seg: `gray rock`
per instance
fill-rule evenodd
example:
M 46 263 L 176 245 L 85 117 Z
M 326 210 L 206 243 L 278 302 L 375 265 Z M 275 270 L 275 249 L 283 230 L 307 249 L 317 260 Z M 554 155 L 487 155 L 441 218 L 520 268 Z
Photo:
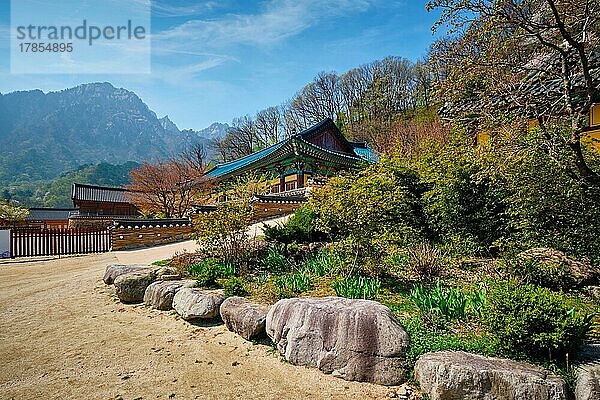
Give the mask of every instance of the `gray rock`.
M 103 279 L 104 283 L 108 285 L 113 284 L 116 278 L 121 275 L 132 272 L 146 269 L 150 269 L 151 267 L 147 265 L 133 264 L 135 265 L 123 265 L 115 264 L 107 266 Z
M 265 332 L 265 326 L 266 316 L 271 306 L 251 302 L 243 297 L 234 296 L 226 299 L 220 306 L 220 314 L 226 326 L 229 330 L 238 334 L 247 340 L 256 337 Z
M 429 395 L 431 400 L 453 400 L 457 399 L 470 400 L 562 400 L 567 398 L 567 385 L 561 378 L 542 368 L 526 363 L 506 359 L 492 358 L 463 352 L 441 351 L 423 354 L 417 361 L 415 367 L 415 378 L 419 383 L 422 390 Z
M 172 303 L 174 308 L 183 319 L 188 320 L 200 318 L 205 319 L 210 319 L 219 316 L 219 307 L 226 298 L 222 290 L 204 290 L 197 288 L 181 288 L 175 295 Z
M 157 276 L 157 280 L 174 280 L 173 277 L 179 277 L 179 276 L 176 269 L 171 267 L 159 267 L 156 272 Z M 181 278 L 176 278 L 179 279 Z
M 269 311 L 266 321 L 266 331 L 286 360 L 293 364 L 317 367 L 322 371 L 347 380 L 365 381 L 386 385 L 398 385 L 406 380 L 406 364 L 405 355 L 409 345 L 409 339 L 407 334 L 388 308 L 377 302 L 365 300 L 355 300 L 336 297 L 314 298 L 306 297 L 280 300 Z
M 168 281 L 181 280 L 181 276 L 178 274 L 164 274 L 166 275 L 161 275 L 159 278 L 159 280 L 164 281 Z
M 593 285 L 600 282 L 600 267 L 592 265 L 588 259 L 577 259 L 568 255 L 561 251 L 549 248 L 533 248 L 519 253 L 517 257 L 521 260 L 526 261 L 532 260 L 550 267 L 558 269 L 565 266 L 569 272 L 574 284 L 580 287 L 582 286 Z
M 591 297 L 596 300 L 600 300 L 600 286 L 588 286 L 586 289 Z
M 124 303 L 141 303 L 144 298 L 145 291 L 150 284 L 156 280 L 156 271 L 152 269 L 143 269 L 136 271 L 117 276 L 114 282 L 116 293 L 120 300 Z
M 575 400 L 596 400 L 600 399 L 600 344 L 584 346 L 581 352 L 581 357 L 583 358 L 583 362 L 578 366 L 576 375 L 575 396 Z
M 184 287 L 193 287 L 196 285 L 196 281 L 192 280 L 160 280 L 152 283 L 146 288 L 144 296 L 144 303 L 158 310 L 168 310 L 172 309 L 172 304 L 173 298 L 177 291 Z

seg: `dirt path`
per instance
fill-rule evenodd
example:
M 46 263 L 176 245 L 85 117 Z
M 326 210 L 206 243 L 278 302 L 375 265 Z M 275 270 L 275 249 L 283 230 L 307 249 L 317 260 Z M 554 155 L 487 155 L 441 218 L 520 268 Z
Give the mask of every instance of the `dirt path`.
M 389 392 L 388 388 L 363 383 L 349 382 L 323 374 L 314 369 L 293 366 L 282 361 L 268 346 L 252 344 L 229 332 L 222 325 L 206 326 L 189 324 L 171 313 L 152 310 L 142 306 L 122 305 L 114 295 L 114 289 L 103 284 L 101 278 L 107 264 L 118 262 L 147 262 L 167 258 L 172 252 L 181 250 L 188 243 L 143 250 L 57 259 L 0 261 L 0 399 L 7 399 L 326 399 L 358 399 L 381 398 Z

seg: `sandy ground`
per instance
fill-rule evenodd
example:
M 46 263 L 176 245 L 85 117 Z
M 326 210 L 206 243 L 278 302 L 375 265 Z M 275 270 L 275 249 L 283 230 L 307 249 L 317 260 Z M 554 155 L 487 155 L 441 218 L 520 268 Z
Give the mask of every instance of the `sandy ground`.
M 122 305 L 115 296 L 113 287 L 105 286 L 101 279 L 106 265 L 113 263 L 146 263 L 165 258 L 184 248 L 192 250 L 195 245 L 191 242 L 141 250 L 55 259 L 23 259 L 0 261 L 0 399 L 317 399 L 360 399 L 383 398 L 390 392 L 389 388 L 364 383 L 348 382 L 323 374 L 316 369 L 294 366 L 285 362 L 267 345 L 253 344 L 228 331 L 220 324 L 204 325 L 187 323 L 171 312 L 161 312 L 138 305 Z

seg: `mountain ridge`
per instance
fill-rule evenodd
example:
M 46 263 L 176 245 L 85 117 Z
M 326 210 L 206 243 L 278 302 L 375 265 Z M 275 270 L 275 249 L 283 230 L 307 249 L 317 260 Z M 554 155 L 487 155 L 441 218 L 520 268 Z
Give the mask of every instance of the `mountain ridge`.
M 120 164 L 129 161 L 137 162 L 162 160 L 180 152 L 187 146 L 197 143 L 204 144 L 209 154 L 211 140 L 225 134 L 228 124 L 215 123 L 199 131 L 188 129 L 181 130 L 166 116 L 159 118 L 135 92 L 122 88 L 116 88 L 109 81 L 84 84 L 58 91 L 44 92 L 38 89 L 0 94 L 0 148 L 7 149 L 0 153 L 0 184 L 7 185 L 12 183 L 54 179 L 82 165 L 104 163 Z

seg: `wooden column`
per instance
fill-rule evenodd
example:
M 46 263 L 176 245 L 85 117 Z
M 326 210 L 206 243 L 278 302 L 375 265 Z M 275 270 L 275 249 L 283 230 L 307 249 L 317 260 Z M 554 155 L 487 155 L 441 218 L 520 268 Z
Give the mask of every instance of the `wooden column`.
M 299 189 L 303 188 L 304 186 L 304 175 L 302 170 L 299 170 L 296 175 L 296 188 Z
M 285 190 L 285 175 L 283 174 L 280 175 L 279 186 L 279 192 L 284 192 Z
M 306 165 L 304 161 L 302 160 L 298 160 L 295 162 L 296 176 L 296 189 L 300 189 L 304 187 L 304 172 L 303 172 Z

